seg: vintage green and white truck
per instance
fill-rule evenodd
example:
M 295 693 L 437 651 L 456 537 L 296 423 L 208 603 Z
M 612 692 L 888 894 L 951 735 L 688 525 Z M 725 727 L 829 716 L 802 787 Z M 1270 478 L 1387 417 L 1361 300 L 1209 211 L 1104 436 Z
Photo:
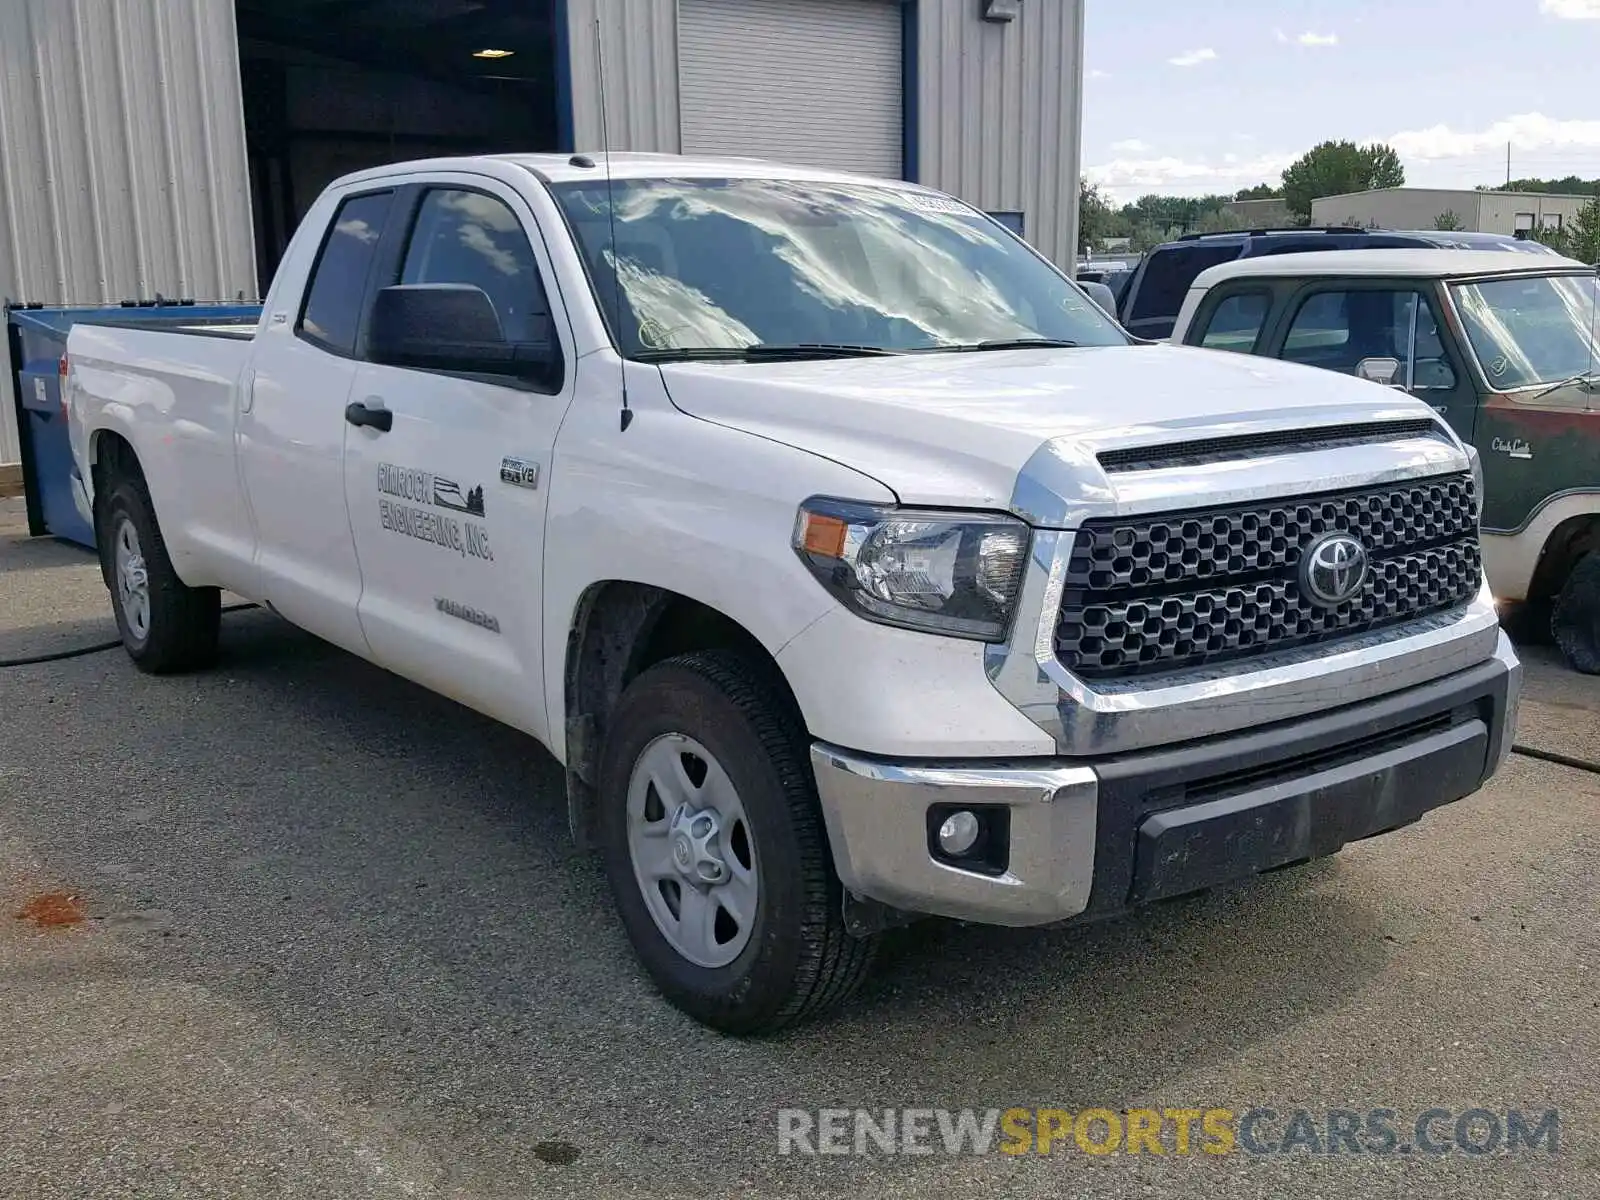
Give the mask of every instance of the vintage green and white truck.
M 1350 374 L 1404 391 L 1430 404 L 1478 454 L 1483 491 L 1481 540 L 1487 575 L 1498 602 L 1517 607 L 1547 627 L 1571 665 L 1582 673 L 1600 674 L 1600 330 L 1596 328 L 1600 281 L 1595 267 L 1566 258 L 1472 251 L 1419 249 L 1310 252 L 1237 260 L 1205 270 L 1190 288 L 1170 339 L 1175 343 L 1264 356 Z

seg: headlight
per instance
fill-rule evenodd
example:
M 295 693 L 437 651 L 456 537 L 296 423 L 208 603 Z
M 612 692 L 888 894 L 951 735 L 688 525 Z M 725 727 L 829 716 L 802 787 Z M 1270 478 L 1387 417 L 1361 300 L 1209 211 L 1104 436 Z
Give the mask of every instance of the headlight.
M 1480 512 L 1485 498 L 1483 468 L 1480 455 L 1476 447 L 1470 444 L 1463 444 L 1468 457 L 1475 486 L 1476 499 Z
M 793 538 L 796 551 L 828 590 L 863 617 L 886 624 L 983 641 L 1000 641 L 1006 636 L 1025 568 L 1031 530 L 1024 522 L 1007 516 L 913 510 L 813 498 L 800 507 Z

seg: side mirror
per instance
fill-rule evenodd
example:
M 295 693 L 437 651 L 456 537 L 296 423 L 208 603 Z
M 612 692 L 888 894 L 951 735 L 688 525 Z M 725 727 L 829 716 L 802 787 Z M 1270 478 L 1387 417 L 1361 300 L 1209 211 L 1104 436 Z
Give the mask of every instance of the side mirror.
M 1396 379 L 1401 369 L 1401 361 L 1392 357 L 1374 357 L 1361 360 L 1356 366 L 1355 374 L 1358 378 L 1388 386 L 1397 386 Z
M 488 294 L 476 286 L 453 284 L 410 284 L 382 288 L 375 299 L 368 338 L 368 354 L 373 362 L 399 367 L 507 376 L 550 384 L 560 377 L 561 351 L 552 327 L 545 338 L 536 341 L 508 342 Z
M 1116 303 L 1114 294 L 1109 286 L 1102 282 L 1078 280 L 1079 285 L 1100 308 L 1115 321 L 1117 318 Z

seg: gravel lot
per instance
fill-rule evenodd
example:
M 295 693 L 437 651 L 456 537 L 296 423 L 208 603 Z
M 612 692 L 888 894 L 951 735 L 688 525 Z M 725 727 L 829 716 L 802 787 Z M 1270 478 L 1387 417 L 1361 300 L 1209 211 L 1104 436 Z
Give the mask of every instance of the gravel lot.
M 1514 1197 L 1600 1197 L 1600 777 L 1519 756 L 1484 793 L 1328 862 L 1092 928 L 1009 932 L 931 923 L 901 934 L 861 1000 L 841 1017 L 765 1043 L 720 1040 L 668 1009 L 633 965 L 596 865 L 567 845 L 557 765 L 531 742 L 250 610 L 225 617 L 225 662 L 207 675 L 151 681 L 117 651 L 0 672 L 0 1195 L 21 1197 L 218 1196 L 941 1196 Z M 1560 1109 L 1560 1148 L 1483 1155 L 1140 1155 L 779 1157 L 778 1109 L 1009 1106 L 1398 1109 Z M 19 538 L 16 517 L 0 515 L 0 659 L 114 637 L 96 567 L 74 547 Z M 1571 675 L 1534 648 L 1520 738 L 1548 750 L 1600 759 L 1600 681 Z M 52 892 L 83 908 L 84 921 L 53 929 L 13 915 Z

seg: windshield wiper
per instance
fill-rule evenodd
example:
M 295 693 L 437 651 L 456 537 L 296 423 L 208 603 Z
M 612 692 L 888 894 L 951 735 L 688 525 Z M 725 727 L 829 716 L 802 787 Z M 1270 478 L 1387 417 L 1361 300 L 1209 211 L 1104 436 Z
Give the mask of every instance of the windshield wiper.
M 1080 343 L 1073 341 L 1039 337 L 1034 338 L 996 339 L 973 343 L 944 345 L 920 348 L 918 352 L 975 352 L 1043 348 L 1078 348 Z
M 1600 372 L 1592 368 L 1549 385 L 1534 394 L 1532 399 L 1537 400 L 1551 393 L 1566 387 L 1582 384 L 1593 385 L 1600 381 Z
M 686 347 L 643 351 L 633 356 L 636 362 L 654 363 L 705 361 L 737 361 L 796 360 L 888 356 L 897 352 L 882 347 L 861 345 L 810 343 L 790 344 L 756 344 L 740 347 Z

